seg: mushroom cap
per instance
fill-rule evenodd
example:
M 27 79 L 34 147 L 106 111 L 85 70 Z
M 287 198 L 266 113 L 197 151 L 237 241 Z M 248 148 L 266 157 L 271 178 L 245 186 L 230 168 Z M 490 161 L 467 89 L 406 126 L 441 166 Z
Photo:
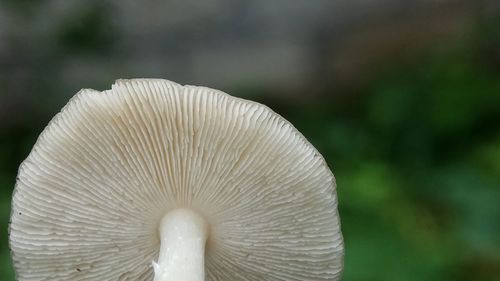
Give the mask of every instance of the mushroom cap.
M 158 227 L 163 215 L 176 208 L 190 208 L 205 218 L 210 227 L 205 256 L 206 280 L 339 280 L 343 265 L 343 241 L 341 236 L 334 177 L 321 155 L 291 124 L 268 108 L 258 103 L 236 98 L 219 91 L 203 87 L 180 85 L 170 81 L 157 79 L 119 80 L 107 91 L 82 90 L 56 115 L 40 136 L 32 151 L 20 167 L 13 198 L 10 231 L 10 246 L 18 280 L 153 280 L 152 261 L 157 259 L 160 246 Z

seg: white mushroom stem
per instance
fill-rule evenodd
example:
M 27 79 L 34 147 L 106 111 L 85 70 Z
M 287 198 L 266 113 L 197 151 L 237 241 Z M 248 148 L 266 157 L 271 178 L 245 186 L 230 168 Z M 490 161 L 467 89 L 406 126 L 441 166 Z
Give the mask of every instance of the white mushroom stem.
M 160 224 L 160 230 L 161 244 L 158 263 L 153 262 L 155 276 L 154 281 L 201 281 L 205 280 L 204 263 L 205 246 L 208 234 L 208 226 L 205 220 L 200 216 L 194 212 L 188 209 L 176 209 L 166 214 L 163 218 Z

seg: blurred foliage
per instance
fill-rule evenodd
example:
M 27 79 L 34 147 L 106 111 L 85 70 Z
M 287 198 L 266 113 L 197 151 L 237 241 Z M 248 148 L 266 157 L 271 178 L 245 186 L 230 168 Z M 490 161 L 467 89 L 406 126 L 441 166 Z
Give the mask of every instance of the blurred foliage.
M 90 52 L 102 54 L 106 54 L 112 47 L 114 40 L 113 35 L 116 31 L 112 27 L 109 21 L 106 19 L 109 12 L 107 7 L 101 6 L 95 6 L 91 5 L 84 8 L 77 14 L 72 14 L 66 18 L 56 36 L 58 39 L 58 44 L 67 50 L 62 50 L 73 54 L 76 52 Z
M 327 93 L 328 99 L 298 105 L 261 99 L 288 119 L 322 152 L 336 175 L 346 252 L 344 281 L 455 280 L 500 280 L 500 66 L 498 54 L 498 32 L 488 24 L 468 33 L 463 39 L 442 49 L 433 49 L 400 61 L 393 61 L 382 67 L 373 77 L 354 92 L 341 95 Z M 0 280 L 14 280 L 7 242 L 7 227 L 10 210 L 10 198 L 18 165 L 27 156 L 44 122 L 36 121 L 0 131 L 0 224 L 5 226 L 0 234 Z M 106 26 L 101 21 L 103 15 L 93 10 L 83 11 L 77 21 L 66 24 L 57 36 L 64 47 L 81 51 L 93 50 L 111 41 L 98 32 Z M 261 93 L 250 93 L 256 97 Z
M 471 38 L 464 39 L 445 49 L 428 50 L 407 60 L 383 67 L 358 93 L 305 107 L 281 108 L 283 114 L 299 128 L 325 156 L 336 176 L 346 253 L 344 281 L 363 280 L 500 280 L 500 60 L 494 61 L 491 48 L 496 46 L 487 32 L 476 33 Z

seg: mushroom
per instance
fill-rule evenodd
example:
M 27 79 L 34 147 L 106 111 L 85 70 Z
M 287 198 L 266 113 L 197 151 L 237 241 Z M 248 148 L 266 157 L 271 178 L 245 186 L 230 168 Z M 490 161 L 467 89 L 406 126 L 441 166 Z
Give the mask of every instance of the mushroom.
M 265 106 L 204 87 L 186 86 L 160 79 L 134 79 L 118 81 L 107 91 L 81 90 L 52 120 L 40 136 L 26 160 L 21 164 L 13 197 L 10 231 L 10 246 L 18 280 L 153 280 L 158 281 L 243 280 L 339 280 L 343 265 L 343 240 L 341 236 L 334 177 L 321 155 L 291 124 Z

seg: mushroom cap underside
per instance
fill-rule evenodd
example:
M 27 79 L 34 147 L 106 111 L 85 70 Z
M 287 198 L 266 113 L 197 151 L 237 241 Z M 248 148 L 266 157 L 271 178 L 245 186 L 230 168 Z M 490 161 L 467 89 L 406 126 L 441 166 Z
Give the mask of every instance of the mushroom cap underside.
M 29 156 L 21 165 L 13 198 L 10 231 L 10 245 L 18 280 L 153 280 L 152 261 L 158 258 L 159 247 L 158 226 L 162 217 L 172 209 L 189 208 L 204 216 L 211 228 L 206 247 L 205 264 L 207 280 L 339 280 L 342 271 L 343 245 L 338 214 L 334 177 L 320 154 L 290 123 L 263 105 L 230 96 L 222 92 L 204 87 L 184 86 L 166 80 L 154 79 L 117 80 L 107 91 L 81 90 L 53 119 L 41 135 Z

